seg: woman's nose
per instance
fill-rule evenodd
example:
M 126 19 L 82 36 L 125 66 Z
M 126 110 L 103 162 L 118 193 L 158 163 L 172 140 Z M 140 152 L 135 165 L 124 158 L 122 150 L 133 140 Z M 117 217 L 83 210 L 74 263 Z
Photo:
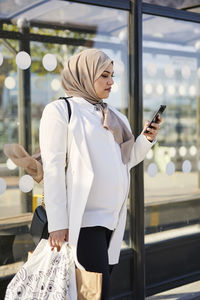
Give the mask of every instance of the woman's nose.
M 108 84 L 111 85 L 115 84 L 114 83 L 114 81 L 112 77 L 109 79 L 109 80 Z

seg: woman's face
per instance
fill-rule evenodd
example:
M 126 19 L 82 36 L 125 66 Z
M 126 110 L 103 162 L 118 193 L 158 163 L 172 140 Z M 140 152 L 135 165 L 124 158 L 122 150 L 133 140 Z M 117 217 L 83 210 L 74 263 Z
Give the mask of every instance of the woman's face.
M 114 82 L 112 76 L 113 78 L 113 64 L 111 63 L 104 71 L 101 75 L 94 83 L 94 88 L 97 95 L 100 99 L 104 99 L 109 97 L 109 94 L 111 90 L 111 86 L 112 86 Z

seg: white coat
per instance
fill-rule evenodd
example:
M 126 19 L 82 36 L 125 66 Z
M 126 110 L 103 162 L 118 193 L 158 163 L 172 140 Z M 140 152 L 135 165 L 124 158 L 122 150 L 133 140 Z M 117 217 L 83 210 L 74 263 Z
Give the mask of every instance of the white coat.
M 40 123 L 40 146 L 44 172 L 44 192 L 49 228 L 49 232 L 62 229 L 69 228 L 69 242 L 74 252 L 74 256 L 77 266 L 81 268 L 77 260 L 76 251 L 78 238 L 84 211 L 90 190 L 93 182 L 94 174 L 89 154 L 87 143 L 87 136 L 78 105 L 79 98 L 73 96 L 73 100 L 69 99 L 72 112 L 70 122 L 68 122 L 68 109 L 65 100 L 56 100 L 46 105 Z M 126 205 L 130 184 L 130 169 L 134 166 L 141 162 L 154 143 L 149 142 L 142 133 L 136 140 L 132 149 L 130 162 L 127 165 L 128 186 L 125 198 L 122 207 L 120 211 L 118 224 L 112 235 L 108 251 L 109 257 L 109 264 L 114 264 L 118 263 L 122 241 L 125 228 L 127 210 Z M 124 121 L 127 126 L 131 130 L 128 120 L 125 116 L 113 107 L 109 105 L 110 108 Z M 68 164 L 66 174 L 65 171 L 65 164 L 66 152 L 68 156 Z

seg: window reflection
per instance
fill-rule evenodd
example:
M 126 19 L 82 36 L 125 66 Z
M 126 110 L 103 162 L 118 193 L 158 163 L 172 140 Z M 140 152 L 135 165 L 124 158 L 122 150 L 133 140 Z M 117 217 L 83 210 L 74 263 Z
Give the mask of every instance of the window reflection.
M 162 104 L 168 105 L 163 117 L 163 122 L 158 136 L 158 140 L 151 153 L 148 153 L 144 163 L 145 189 L 146 217 L 146 231 L 158 231 L 175 226 L 182 226 L 191 222 L 199 222 L 199 212 L 191 207 L 189 212 L 190 203 L 188 201 L 194 198 L 198 202 L 200 189 L 198 164 L 200 152 L 199 147 L 199 72 L 199 40 L 196 32 L 200 30 L 200 25 L 191 23 L 159 17 L 155 17 L 144 15 L 143 22 L 143 79 L 144 119 L 150 119 L 154 111 Z M 157 223 L 151 228 L 149 211 L 150 206 L 154 207 L 156 204 L 160 205 L 158 209 L 162 210 L 164 204 L 168 204 L 168 210 L 165 211 L 165 216 L 160 210 L 160 217 Z M 174 214 L 170 216 L 170 211 L 173 210 L 173 203 L 179 201 L 179 208 Z M 180 215 L 181 207 L 184 200 L 185 214 Z M 160 33 L 155 35 L 155 32 Z

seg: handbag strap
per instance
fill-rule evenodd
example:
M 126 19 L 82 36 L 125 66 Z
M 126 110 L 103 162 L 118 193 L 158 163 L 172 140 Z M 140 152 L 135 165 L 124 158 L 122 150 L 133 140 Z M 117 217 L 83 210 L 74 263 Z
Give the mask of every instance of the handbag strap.
M 68 100 L 70 98 L 72 98 L 72 96 L 70 97 L 59 97 L 59 101 L 60 100 L 64 99 L 66 102 L 68 107 L 69 121 L 70 123 L 71 113 L 71 108 L 70 104 Z

